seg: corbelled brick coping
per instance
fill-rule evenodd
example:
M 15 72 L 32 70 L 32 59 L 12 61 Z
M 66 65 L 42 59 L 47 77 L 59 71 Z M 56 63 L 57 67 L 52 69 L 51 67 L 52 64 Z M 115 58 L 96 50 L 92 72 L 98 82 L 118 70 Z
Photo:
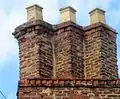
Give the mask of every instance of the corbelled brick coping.
M 105 87 L 110 88 L 120 88 L 120 79 L 111 80 L 107 80 L 91 79 L 86 80 L 78 79 L 27 79 L 23 80 L 20 80 L 19 83 L 19 87 L 82 87 L 95 88 L 93 87 L 100 88 L 107 88 Z
M 71 26 L 80 30 L 84 30 L 83 27 L 78 24 L 75 23 L 71 21 L 66 21 L 68 22 L 64 22 L 56 25 L 53 25 L 53 29 L 56 31 L 66 27 Z
M 14 38 L 18 38 L 22 35 L 28 33 L 26 32 L 36 31 L 38 31 L 34 33 L 38 33 L 39 30 L 43 32 L 43 33 L 49 30 L 49 32 L 51 32 L 50 34 L 52 34 L 52 32 L 51 31 L 53 31 L 53 26 L 50 24 L 44 21 L 40 20 L 36 20 L 28 22 L 27 22 L 15 28 L 15 30 L 12 34 L 16 37 Z M 40 31 L 40 33 L 41 33 L 41 32 Z
M 22 33 L 26 31 L 26 30 L 30 32 L 31 31 L 33 30 L 34 27 L 34 30 L 41 30 L 41 27 L 43 27 L 50 30 L 50 31 L 54 31 L 54 32 L 59 30 L 70 26 L 71 27 L 77 28 L 78 29 L 84 31 L 82 26 L 79 25 L 75 23 L 70 21 L 61 23 L 56 25 L 52 25 L 44 21 L 40 20 L 36 20 L 28 22 L 27 22 L 15 28 L 15 32 L 14 30 L 13 35 L 17 38 L 21 35 L 25 33 Z M 72 30 L 72 28 L 68 28 L 70 29 L 66 29 L 68 30 Z M 31 27 L 32 29 L 30 29 Z
M 15 28 L 15 32 L 14 33 L 18 32 L 24 29 L 32 26 L 41 25 L 50 29 L 52 29 L 52 25 L 44 21 L 40 20 L 36 20 L 28 22 L 27 22 Z
M 64 22 L 56 25 L 52 25 L 44 21 L 40 20 L 35 20 L 33 21 L 27 22 L 15 28 L 15 33 L 14 31 L 13 35 L 27 28 L 38 25 L 43 26 L 51 30 L 54 30 L 55 31 L 60 29 L 63 28 L 70 26 L 72 26 L 81 30 L 83 30 L 83 27 L 71 21 Z
M 83 28 L 85 31 L 88 31 L 95 28 L 99 27 L 103 27 L 117 34 L 116 30 L 108 25 L 100 22 L 94 24 L 92 24 Z
M 88 31 L 95 28 L 99 27 L 103 27 L 117 34 L 116 30 L 112 28 L 106 24 L 102 23 L 101 22 L 86 26 L 86 27 L 81 26 L 75 23 L 70 21 L 61 23 L 56 25 L 53 25 L 41 20 L 36 20 L 28 22 L 27 22 L 21 25 L 14 29 L 16 30 L 13 32 L 13 35 L 16 35 L 16 37 L 21 34 L 19 33 L 24 30 L 34 26 L 35 28 L 35 29 L 39 30 L 41 28 L 37 26 L 41 26 L 50 29 L 48 30 L 56 31 L 62 28 L 64 28 L 70 26 L 74 27 L 80 30 L 87 31 Z

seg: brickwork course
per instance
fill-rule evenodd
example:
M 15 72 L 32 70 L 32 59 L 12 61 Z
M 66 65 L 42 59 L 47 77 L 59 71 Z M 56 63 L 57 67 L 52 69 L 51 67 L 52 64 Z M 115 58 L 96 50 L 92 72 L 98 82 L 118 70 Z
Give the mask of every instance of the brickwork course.
M 112 28 L 106 24 L 101 22 L 98 22 L 85 27 L 81 26 L 74 22 L 70 21 L 63 22 L 57 25 L 53 25 L 42 20 L 33 20 L 25 23 L 15 28 L 15 32 L 13 33 L 14 37 L 18 40 L 19 47 L 20 69 L 20 79 L 18 85 L 18 90 L 17 95 L 18 99 L 120 99 L 120 81 L 118 78 L 118 71 L 117 60 L 116 49 L 117 51 L 116 44 L 116 36 L 117 32 Z

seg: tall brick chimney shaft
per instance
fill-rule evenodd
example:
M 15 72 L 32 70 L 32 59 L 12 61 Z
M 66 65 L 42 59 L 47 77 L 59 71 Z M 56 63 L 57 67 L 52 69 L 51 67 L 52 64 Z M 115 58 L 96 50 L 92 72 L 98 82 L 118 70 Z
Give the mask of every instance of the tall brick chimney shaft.
M 68 7 L 62 8 L 58 11 L 60 11 L 60 23 L 68 21 L 71 21 L 75 23 L 76 21 L 76 10 L 73 8 L 69 6 Z
M 42 7 L 41 7 L 37 5 L 33 5 L 27 8 L 27 17 L 28 21 L 22 25 L 17 27 L 15 30 L 16 31 L 12 34 L 17 38 L 19 44 L 19 48 L 20 66 L 20 79 L 31 78 L 52 78 L 53 76 L 52 56 L 51 37 L 53 33 L 52 25 L 48 23 L 43 21 L 42 12 Z
M 89 11 L 90 17 L 90 24 L 98 23 L 99 22 L 106 23 L 105 16 L 105 11 L 101 9 L 97 8 L 95 9 L 90 12 Z

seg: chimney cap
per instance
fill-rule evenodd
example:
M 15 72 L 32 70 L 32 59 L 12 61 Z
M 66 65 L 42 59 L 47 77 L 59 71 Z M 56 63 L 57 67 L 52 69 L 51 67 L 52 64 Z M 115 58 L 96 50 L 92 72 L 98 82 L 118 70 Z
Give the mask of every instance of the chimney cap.
M 62 12 L 64 10 L 69 9 L 74 12 L 76 12 L 76 11 L 73 7 L 69 6 L 63 8 L 60 8 L 59 12 L 60 10 Z
M 90 19 L 90 24 L 98 23 L 99 22 L 106 23 L 105 16 L 105 11 L 99 8 L 97 8 L 93 9 L 90 13 L 89 11 Z
M 40 6 L 36 4 L 32 5 L 26 8 L 27 12 L 27 21 L 39 20 L 43 20 L 43 16 L 42 11 L 43 8 Z
M 58 11 L 60 11 L 60 23 L 67 22 L 67 21 L 71 21 L 75 23 L 76 21 L 76 10 L 70 6 L 69 6 L 62 8 Z
M 107 11 L 103 11 L 105 10 L 98 8 L 96 8 L 89 12 L 89 14 L 91 14 L 95 12 L 96 11 L 98 11 L 104 13 Z
M 26 8 L 27 10 L 34 7 L 38 8 L 43 9 L 42 7 L 36 4 L 32 4 L 34 5 L 29 6 Z

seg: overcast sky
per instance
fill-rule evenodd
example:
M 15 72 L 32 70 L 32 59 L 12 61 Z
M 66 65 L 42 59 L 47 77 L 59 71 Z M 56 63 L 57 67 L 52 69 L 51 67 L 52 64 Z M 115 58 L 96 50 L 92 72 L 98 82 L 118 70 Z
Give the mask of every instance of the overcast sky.
M 26 12 L 25 8 L 33 4 L 37 4 L 43 7 L 43 16 L 44 20 L 51 23 L 52 24 L 58 24 L 59 22 L 59 9 L 66 6 L 71 6 L 77 10 L 77 23 L 84 26 L 89 25 L 89 17 L 88 12 L 97 7 L 101 8 L 106 11 L 106 19 L 107 23 L 115 29 L 116 29 L 118 33 L 117 38 L 117 45 L 118 51 L 117 49 L 118 59 L 118 67 L 120 64 L 120 19 L 120 5 L 119 0 L 0 0 L 0 24 L 1 22 L 0 29 L 0 89 L 8 99 L 16 99 L 17 83 L 18 83 L 19 75 L 19 68 L 18 49 L 17 40 L 12 36 L 12 32 L 14 32 L 14 28 L 21 24 L 26 22 Z M 0 99 L 5 99 L 1 96 L 0 94 Z

